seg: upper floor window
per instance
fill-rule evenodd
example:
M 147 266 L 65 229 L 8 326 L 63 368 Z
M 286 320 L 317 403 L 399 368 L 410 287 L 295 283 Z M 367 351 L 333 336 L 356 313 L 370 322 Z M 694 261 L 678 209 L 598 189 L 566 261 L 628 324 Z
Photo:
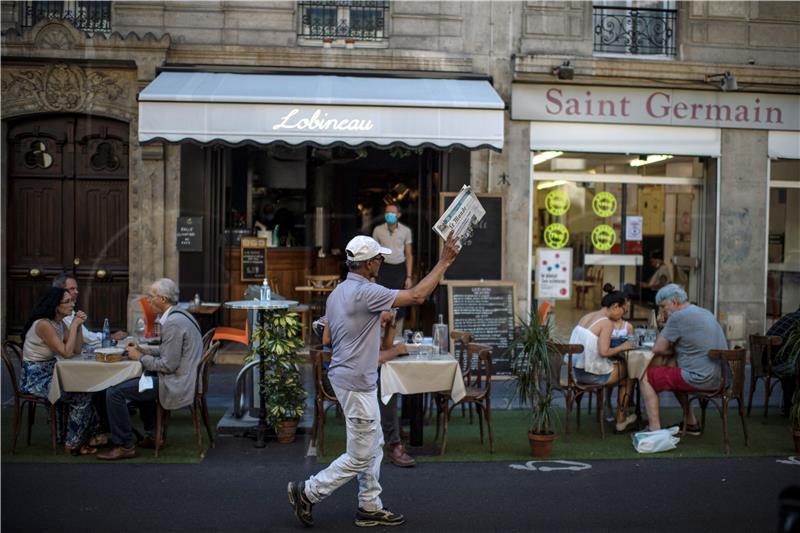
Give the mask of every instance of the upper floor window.
M 304 38 L 312 40 L 329 40 L 380 41 L 387 38 L 386 23 L 386 14 L 388 10 L 389 1 L 330 0 L 326 1 L 302 1 L 298 3 L 300 24 L 298 36 Z
M 635 0 L 595 1 L 593 7 L 594 53 L 661 56 L 672 57 L 676 55 L 677 4 L 675 0 L 661 1 Z
M 20 28 L 25 31 L 43 20 L 67 20 L 78 29 L 91 33 L 111 33 L 111 1 L 25 1 L 19 3 L 20 13 Z

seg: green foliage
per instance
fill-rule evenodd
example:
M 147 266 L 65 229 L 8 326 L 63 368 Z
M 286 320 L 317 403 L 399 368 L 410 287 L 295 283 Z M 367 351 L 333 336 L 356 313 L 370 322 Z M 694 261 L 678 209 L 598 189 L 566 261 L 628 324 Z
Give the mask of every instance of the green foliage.
M 298 314 L 276 310 L 272 311 L 260 311 L 264 317 L 262 324 L 254 327 L 252 343 L 253 347 L 245 362 L 258 359 L 262 354 L 265 362 L 265 370 L 260 377 L 267 411 L 268 420 L 273 426 L 280 420 L 300 418 L 304 413 L 306 395 L 299 367 L 304 361 L 303 357 L 298 355 L 297 351 L 303 344 L 301 336 L 301 322 Z
M 518 399 L 523 406 L 531 405 L 530 427 L 529 432 L 537 434 L 551 434 L 554 430 L 556 413 L 552 406 L 553 397 L 552 392 L 554 381 L 558 379 L 554 372 L 553 359 L 556 355 L 550 317 L 549 316 L 543 325 L 538 310 L 533 309 L 527 321 L 520 318 L 519 333 L 511 344 L 511 372 L 515 380 L 515 385 L 511 400 Z
M 778 354 L 778 359 L 783 360 L 791 361 L 796 375 L 800 370 L 800 321 L 796 321 L 790 329 Z M 800 431 L 800 388 L 797 388 L 794 393 L 791 407 L 789 415 L 791 425 L 794 431 Z

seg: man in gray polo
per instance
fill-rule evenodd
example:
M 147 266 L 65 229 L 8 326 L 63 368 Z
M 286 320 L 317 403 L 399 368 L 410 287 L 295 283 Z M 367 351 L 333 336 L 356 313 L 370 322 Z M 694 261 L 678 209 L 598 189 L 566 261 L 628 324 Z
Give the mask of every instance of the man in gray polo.
M 346 246 L 348 277 L 335 288 L 327 300 L 326 309 L 332 340 L 333 356 L 328 376 L 345 415 L 347 444 L 345 452 L 325 469 L 305 481 L 290 482 L 287 487 L 289 501 L 298 519 L 306 526 L 313 526 L 312 507 L 357 475 L 359 486 L 355 525 L 362 527 L 399 525 L 405 522 L 404 517 L 383 507 L 380 497 L 381 489 L 379 481 L 380 467 L 383 456 L 383 440 L 377 394 L 378 362 L 380 343 L 381 313 L 392 308 L 422 304 L 435 288 L 458 255 L 457 240 L 451 237 L 444 244 L 440 259 L 428 275 L 412 288 L 401 290 L 389 289 L 368 280 L 378 275 L 385 254 L 391 254 L 391 250 L 382 247 L 372 238 L 361 235 L 352 239 Z

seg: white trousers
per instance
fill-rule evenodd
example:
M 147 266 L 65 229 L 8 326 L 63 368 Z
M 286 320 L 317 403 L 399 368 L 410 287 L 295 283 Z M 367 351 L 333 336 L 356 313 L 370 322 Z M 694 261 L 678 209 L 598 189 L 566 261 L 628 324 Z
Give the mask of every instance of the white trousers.
M 346 451 L 325 469 L 308 479 L 305 485 L 305 492 L 311 503 L 318 503 L 356 476 L 359 484 L 358 501 L 359 507 L 368 511 L 381 510 L 383 506 L 379 496 L 382 490 L 379 481 L 380 471 L 383 455 L 383 436 L 380 420 L 380 412 L 376 390 L 365 392 L 347 391 L 333 386 L 334 392 L 341 405 L 346 422 Z

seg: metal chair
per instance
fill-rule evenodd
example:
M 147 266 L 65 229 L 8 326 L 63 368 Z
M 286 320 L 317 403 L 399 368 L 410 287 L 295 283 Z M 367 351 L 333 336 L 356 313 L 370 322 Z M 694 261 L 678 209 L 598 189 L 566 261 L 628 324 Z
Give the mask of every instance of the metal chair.
M 775 350 L 782 344 L 782 338 L 778 336 L 772 336 L 750 335 L 749 339 L 751 368 L 750 391 L 746 415 L 750 416 L 752 406 L 753 396 L 759 379 L 764 380 L 764 392 L 765 396 L 764 405 L 764 417 L 768 416 L 769 399 L 773 389 L 780 382 L 780 378 L 774 373 L 772 368 L 773 346 Z
M 324 436 L 327 410 L 336 406 L 338 409 L 339 402 L 327 379 L 327 370 L 323 364 L 330 362 L 332 353 L 323 350 L 321 344 L 310 348 L 310 355 L 313 366 L 314 373 L 315 393 L 315 402 L 314 419 L 312 427 L 312 443 L 316 446 L 319 451 L 320 455 L 324 455 Z
M 200 429 L 200 417 L 201 415 L 209 438 L 209 447 L 215 448 L 214 433 L 210 425 L 206 398 L 208 387 L 210 369 L 214 364 L 216 355 L 220 345 L 220 341 L 216 341 L 211 344 L 202 357 L 197 369 L 195 385 L 195 396 L 192 404 L 188 406 L 191 412 L 194 432 L 196 437 L 200 456 L 203 457 L 203 438 Z M 163 408 L 158 401 L 157 408 L 154 457 L 157 457 L 162 444 L 166 439 L 167 422 L 169 417 L 170 411 Z
M 45 398 L 21 392 L 13 359 L 22 370 L 22 347 L 11 341 L 7 340 L 3 342 L 2 357 L 8 373 L 14 393 L 14 427 L 12 441 L 11 453 L 14 455 L 21 424 L 22 412 L 26 404 L 28 405 L 27 430 L 27 445 L 31 444 L 32 429 L 35 419 L 35 408 L 40 405 L 49 411 L 51 435 L 51 442 L 54 454 L 57 450 L 57 410 L 56 405 L 51 403 Z
M 697 400 L 701 407 L 701 428 L 705 428 L 706 410 L 708 403 L 713 403 L 720 413 L 723 424 L 723 435 L 726 454 L 730 454 L 730 441 L 728 429 L 728 408 L 731 401 L 736 399 L 745 439 L 745 446 L 749 446 L 749 438 L 744 413 L 744 379 L 746 360 L 746 349 L 737 347 L 731 350 L 710 350 L 708 354 L 709 357 L 720 361 L 721 379 L 720 387 L 714 391 L 689 393 L 686 405 L 687 411 L 692 401 Z M 685 436 L 685 424 L 681 436 Z M 729 381 L 728 376 L 730 372 L 733 378 Z M 689 414 L 685 409 L 684 418 Z

